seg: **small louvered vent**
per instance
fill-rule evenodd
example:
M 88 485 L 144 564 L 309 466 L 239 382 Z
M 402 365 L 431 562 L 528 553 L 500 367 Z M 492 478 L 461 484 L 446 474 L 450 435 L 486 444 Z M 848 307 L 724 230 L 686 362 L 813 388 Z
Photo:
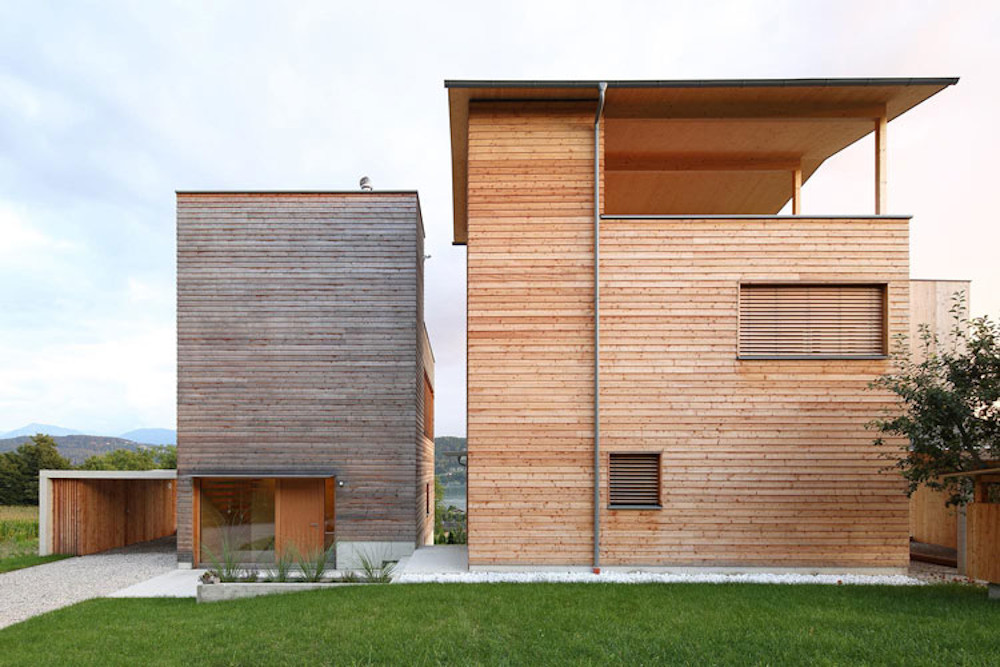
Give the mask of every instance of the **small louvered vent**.
M 610 492 L 610 506 L 639 506 L 660 507 L 660 455 L 656 453 L 611 453 L 609 482 Z
M 739 337 L 740 357 L 871 357 L 885 355 L 885 287 L 881 285 L 742 285 L 740 289 L 740 326 Z

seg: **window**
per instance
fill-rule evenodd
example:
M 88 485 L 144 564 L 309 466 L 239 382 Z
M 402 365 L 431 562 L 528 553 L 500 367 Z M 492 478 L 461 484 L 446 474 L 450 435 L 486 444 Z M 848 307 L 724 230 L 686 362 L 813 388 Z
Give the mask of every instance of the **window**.
M 739 357 L 744 358 L 878 358 L 886 355 L 886 286 L 882 285 L 745 284 L 740 286 L 739 305 Z
M 609 503 L 612 508 L 660 508 L 660 453 L 610 453 Z
M 218 478 L 200 480 L 200 515 L 199 519 L 200 543 L 199 563 L 209 563 L 229 557 L 235 558 L 239 562 L 273 562 L 275 549 L 275 479 Z
M 434 436 L 434 392 L 430 381 L 426 373 L 424 375 L 424 417 L 423 424 L 425 437 L 433 440 Z

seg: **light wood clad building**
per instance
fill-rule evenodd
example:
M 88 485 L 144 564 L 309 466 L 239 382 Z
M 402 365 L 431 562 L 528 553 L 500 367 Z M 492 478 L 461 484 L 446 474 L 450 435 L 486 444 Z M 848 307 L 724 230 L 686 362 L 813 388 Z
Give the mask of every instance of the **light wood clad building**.
M 887 472 L 865 424 L 893 403 L 891 397 L 866 389 L 870 380 L 887 370 L 890 337 L 909 330 L 909 216 L 887 214 L 886 123 L 956 81 L 952 79 L 841 80 L 650 82 L 448 82 L 451 119 L 456 243 L 468 245 L 468 517 L 470 566 L 681 566 L 900 569 L 908 564 L 908 507 L 902 481 Z M 848 216 L 804 215 L 801 187 L 827 157 L 875 131 L 875 212 Z
M 178 312 L 178 556 L 181 563 L 202 563 L 229 548 L 258 563 L 293 548 L 300 553 L 336 546 L 338 567 L 352 567 L 360 551 L 374 559 L 397 558 L 433 540 L 433 421 L 424 415 L 433 411 L 433 355 L 423 322 L 423 229 L 416 192 L 181 192 L 177 194 Z

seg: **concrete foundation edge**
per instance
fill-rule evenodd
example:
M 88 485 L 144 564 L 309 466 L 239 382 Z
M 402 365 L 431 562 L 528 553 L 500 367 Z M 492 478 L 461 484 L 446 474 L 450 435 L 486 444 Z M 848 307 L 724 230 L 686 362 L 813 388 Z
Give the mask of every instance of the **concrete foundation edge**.
M 365 584 L 343 583 L 236 583 L 198 584 L 196 597 L 198 603 L 223 601 L 270 595 L 290 593 L 361 585 Z
M 600 568 L 604 573 L 641 573 L 686 575 L 697 574 L 782 574 L 829 575 L 844 574 L 878 576 L 908 575 L 908 568 L 897 568 L 801 567 L 719 567 L 697 566 L 609 566 Z M 553 573 L 562 572 L 583 573 L 592 571 L 591 566 L 488 565 L 469 565 L 469 572 L 549 572 Z
M 362 556 L 378 565 L 385 561 L 398 561 L 413 554 L 415 547 L 414 542 L 370 541 L 345 541 L 336 543 L 336 567 L 340 570 L 360 570 Z

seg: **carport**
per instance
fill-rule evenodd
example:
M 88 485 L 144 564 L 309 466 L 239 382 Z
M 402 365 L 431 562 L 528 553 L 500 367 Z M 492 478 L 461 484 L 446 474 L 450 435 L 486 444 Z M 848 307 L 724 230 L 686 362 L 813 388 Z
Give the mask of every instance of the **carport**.
M 85 555 L 168 536 L 176 532 L 176 470 L 117 471 L 41 470 L 39 476 L 39 555 L 62 553 Z

